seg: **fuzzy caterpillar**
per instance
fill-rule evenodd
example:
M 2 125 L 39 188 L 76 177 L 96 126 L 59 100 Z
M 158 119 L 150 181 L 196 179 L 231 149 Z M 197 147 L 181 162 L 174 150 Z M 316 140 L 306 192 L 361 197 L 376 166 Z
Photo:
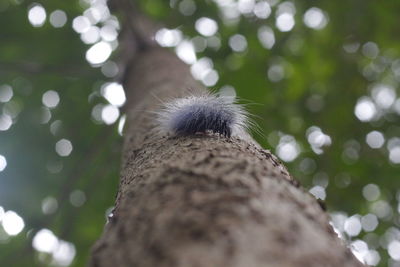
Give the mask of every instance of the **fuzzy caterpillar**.
M 219 96 L 214 94 L 207 94 L 200 96 L 191 96 L 175 99 L 165 104 L 163 108 L 157 113 L 157 121 L 159 126 L 159 130 L 164 133 L 171 133 L 175 135 L 182 136 L 211 133 L 226 137 L 247 135 L 248 121 L 248 114 L 242 106 L 236 103 L 232 97 Z

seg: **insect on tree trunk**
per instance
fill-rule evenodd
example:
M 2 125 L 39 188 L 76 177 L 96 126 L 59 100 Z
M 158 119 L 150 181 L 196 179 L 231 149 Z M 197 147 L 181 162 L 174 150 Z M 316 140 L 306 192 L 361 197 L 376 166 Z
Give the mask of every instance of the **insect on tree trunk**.
M 102 236 L 94 246 L 91 257 L 90 267 L 186 267 L 191 266 L 204 267 L 311 266 L 362 266 L 341 242 L 329 224 L 327 215 L 313 197 L 298 186 L 282 164 L 269 151 L 261 149 L 254 141 L 235 138 L 201 135 L 185 137 L 163 136 L 156 134 L 154 128 L 156 124 L 153 112 L 159 110 L 163 101 L 187 95 L 191 89 L 205 90 L 191 77 L 188 66 L 178 60 L 174 54 L 166 50 L 150 46 L 141 46 L 131 60 L 124 84 L 127 95 L 127 116 L 120 184 L 113 215 Z

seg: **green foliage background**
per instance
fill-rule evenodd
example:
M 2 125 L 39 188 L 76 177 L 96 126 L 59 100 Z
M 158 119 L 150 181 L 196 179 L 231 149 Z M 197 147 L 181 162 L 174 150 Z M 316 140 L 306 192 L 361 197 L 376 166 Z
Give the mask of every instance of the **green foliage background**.
M 328 211 L 343 222 L 350 217 L 359 222 L 368 214 L 375 214 L 379 223 L 374 230 L 362 230 L 355 235 L 349 235 L 348 231 L 339 229 L 355 250 L 364 244 L 368 244 L 368 250 L 358 250 L 366 262 L 380 266 L 400 266 L 400 246 L 399 165 L 392 149 L 400 146 L 400 98 L 386 108 L 380 107 L 374 90 L 382 84 L 398 94 L 400 77 L 400 25 L 399 21 L 400 2 L 396 0 L 308 1 L 304 0 L 288 1 L 270 0 L 271 14 L 266 18 L 259 18 L 254 13 L 238 12 L 233 19 L 227 19 L 222 13 L 224 4 L 237 1 L 143 0 L 139 4 L 143 11 L 169 29 L 177 29 L 187 41 L 201 34 L 195 29 L 195 22 L 202 17 L 209 17 L 218 23 L 218 32 L 214 35 L 221 45 L 196 52 L 197 59 L 205 57 L 211 59 L 219 77 L 218 82 L 210 87 L 215 91 L 226 85 L 234 87 L 239 97 L 245 101 L 260 128 L 254 135 L 263 146 L 278 154 L 286 139 L 300 154 L 285 164 L 289 170 L 307 189 L 316 188 L 325 192 Z M 11 86 L 13 95 L 10 101 L 0 102 L 0 116 L 9 115 L 13 122 L 9 128 L 0 132 L 0 154 L 7 159 L 7 166 L 0 174 L 0 205 L 6 211 L 13 210 L 23 218 L 26 227 L 17 236 L 9 236 L 0 224 L 0 262 L 4 266 L 58 266 L 51 253 L 39 252 L 32 247 L 32 240 L 39 229 L 49 229 L 60 239 L 74 244 L 76 254 L 70 266 L 84 266 L 87 261 L 90 247 L 100 235 L 106 220 L 106 211 L 112 207 L 118 183 L 118 173 L 122 138 L 117 130 L 119 121 L 107 126 L 97 118 L 94 110 L 108 104 L 101 92 L 101 87 L 114 79 L 101 65 L 91 66 L 85 58 L 85 53 L 94 44 L 85 44 L 72 26 L 73 20 L 90 7 L 103 1 L 54 1 L 0 0 L 0 92 L 0 97 L 5 85 Z M 327 25 L 321 29 L 309 28 L 303 21 L 305 12 L 315 6 L 324 12 Z M 321 147 L 322 154 L 314 152 L 308 140 L 307 130 L 316 125 L 332 142 Z M 355 114 L 356 104 L 367 96 L 376 109 L 376 115 L 369 121 L 360 121 Z M 294 27 L 283 33 L 275 23 L 284 5 L 294 7 Z M 34 28 L 28 19 L 28 11 L 38 3 L 46 10 L 47 18 L 43 25 Z M 264 48 L 258 36 L 259 29 L 266 26 L 273 30 L 275 41 L 270 49 Z M 56 142 L 64 138 L 70 140 L 74 147 L 69 157 L 60 157 L 55 150 Z M 366 135 L 372 131 L 380 131 L 386 142 L 375 150 L 366 143 Z M 42 101 L 43 94 L 50 89 L 59 93 L 60 103 L 54 108 L 45 107 Z M 56 28 L 49 21 L 49 15 L 56 10 L 63 10 L 68 18 L 64 27 Z M 235 33 L 245 37 L 247 45 L 244 51 L 235 52 L 229 44 L 230 39 Z M 43 214 L 43 204 L 50 198 L 58 202 L 58 208 L 49 214 Z M 369 184 L 378 189 L 378 195 L 368 200 L 365 196 Z M 73 205 L 73 191 L 85 196 L 83 205 Z M 106 21 L 96 23 L 100 28 Z M 112 54 L 109 63 L 116 57 Z

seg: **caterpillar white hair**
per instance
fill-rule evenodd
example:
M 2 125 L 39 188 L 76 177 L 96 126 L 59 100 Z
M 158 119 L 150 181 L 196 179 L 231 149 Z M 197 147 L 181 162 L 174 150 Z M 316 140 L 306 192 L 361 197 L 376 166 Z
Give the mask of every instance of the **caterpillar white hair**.
M 210 94 L 199 96 L 191 96 L 183 98 L 179 98 L 165 104 L 164 108 L 158 114 L 157 118 L 160 130 L 167 133 L 183 136 L 212 133 L 227 137 L 235 136 L 239 137 L 247 133 L 248 115 L 242 106 L 236 103 L 234 97 L 227 97 Z

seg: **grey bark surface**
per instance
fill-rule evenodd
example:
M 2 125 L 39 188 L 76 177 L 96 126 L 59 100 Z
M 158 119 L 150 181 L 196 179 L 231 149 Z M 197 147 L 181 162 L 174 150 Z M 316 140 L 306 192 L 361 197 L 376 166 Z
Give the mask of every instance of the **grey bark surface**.
M 121 180 L 113 217 L 106 226 L 104 233 L 93 248 L 90 266 L 95 267 L 135 266 L 140 267 L 206 267 L 311 266 L 362 266 L 341 242 L 329 224 L 327 215 L 313 197 L 298 186 L 282 164 L 269 151 L 261 149 L 256 143 L 234 138 L 225 138 L 214 135 L 186 137 L 162 136 L 155 131 L 154 112 L 160 108 L 162 102 L 172 98 L 186 95 L 195 89 L 204 90 L 191 77 L 188 67 L 167 50 L 152 48 L 140 53 L 130 69 L 124 86 L 128 93 L 127 126 L 124 138 L 124 147 Z

